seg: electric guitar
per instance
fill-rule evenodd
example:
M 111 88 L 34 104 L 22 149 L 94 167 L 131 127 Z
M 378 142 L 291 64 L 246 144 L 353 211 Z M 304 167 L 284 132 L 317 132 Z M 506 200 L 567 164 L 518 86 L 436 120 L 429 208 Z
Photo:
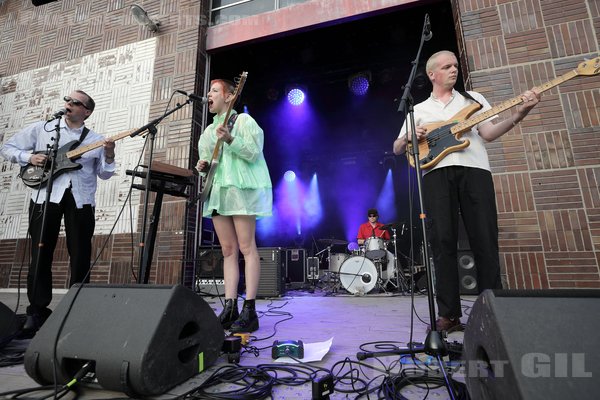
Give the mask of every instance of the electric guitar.
M 79 141 L 74 140 L 60 147 L 57 152 L 54 175 L 55 178 L 63 173 L 80 169 L 83 165 L 73 162 L 87 152 L 97 148 L 103 146 L 104 141 L 99 141 L 83 146 L 78 147 Z M 43 167 L 30 164 L 21 168 L 19 175 L 26 186 L 37 189 L 46 186 L 50 173 L 50 163 L 48 162 Z M 136 131 L 133 129 L 128 131 L 120 133 L 110 138 L 115 141 L 119 140 Z M 44 153 L 48 154 L 47 151 L 34 152 L 37 154 Z
M 470 144 L 469 140 L 459 140 L 463 134 L 479 123 L 499 113 L 523 103 L 521 96 L 517 96 L 473 117 L 470 116 L 481 108 L 481 105 L 476 103 L 462 109 L 449 120 L 425 125 L 428 136 L 418 141 L 419 155 L 419 162 L 421 169 L 428 169 L 433 167 L 441 161 L 448 154 L 464 149 Z M 532 89 L 535 93 L 541 93 L 577 76 L 592 76 L 600 73 L 600 56 L 593 59 L 581 62 L 576 69 Z M 412 144 L 408 142 L 406 154 L 411 166 L 414 167 L 414 161 Z
M 211 190 L 215 174 L 218 167 L 223 143 L 223 139 L 218 139 L 212 154 L 212 157 L 209 170 L 204 180 L 204 185 L 199 197 L 201 202 L 205 202 L 207 200 Z M 228 106 L 225 116 L 223 124 L 227 124 L 233 107 L 240 95 L 246 81 L 248 73 L 245 70 L 236 80 L 237 84 L 234 90 L 233 97 Z

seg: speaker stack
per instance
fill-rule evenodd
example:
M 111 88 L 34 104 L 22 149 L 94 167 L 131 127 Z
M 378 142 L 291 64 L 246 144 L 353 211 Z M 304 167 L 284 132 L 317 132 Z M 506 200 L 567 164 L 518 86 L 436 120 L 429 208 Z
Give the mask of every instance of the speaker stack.
M 471 250 L 465 227 L 461 217 L 459 219 L 458 242 L 457 262 L 458 268 L 460 295 L 477 295 L 479 292 L 477 278 L 477 267 L 475 263 L 473 252 Z
M 93 362 L 95 375 L 100 385 L 107 389 L 126 393 L 132 397 L 159 395 L 215 363 L 220 354 L 224 338 L 224 332 L 213 310 L 202 298 L 183 286 L 127 285 L 121 286 L 99 285 L 75 285 L 70 289 L 32 340 L 25 354 L 25 370 L 34 380 L 42 385 L 57 383 L 66 385 L 89 360 Z M 52 368 L 56 357 L 56 371 Z
M 471 399 L 594 399 L 600 396 L 600 353 L 598 349 L 598 333 L 600 329 L 600 290 L 538 290 L 534 291 L 502 290 L 494 291 L 486 290 L 479 296 L 472 309 L 464 334 L 464 351 L 466 382 Z
M 261 271 L 257 297 L 263 298 L 268 297 L 279 297 L 284 293 L 285 283 L 285 276 L 286 260 L 285 249 L 278 247 L 266 247 L 264 248 L 258 248 L 259 258 L 260 256 Z

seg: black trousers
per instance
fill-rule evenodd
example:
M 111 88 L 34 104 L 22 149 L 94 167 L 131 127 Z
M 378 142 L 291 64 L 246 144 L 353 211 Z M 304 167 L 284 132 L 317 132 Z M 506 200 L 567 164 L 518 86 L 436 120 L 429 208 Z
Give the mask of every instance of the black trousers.
M 42 221 L 43 205 L 31 201 L 29 210 L 30 220 L 29 231 L 32 239 L 31 256 L 31 263 L 28 274 L 28 297 L 30 305 L 27 310 L 27 314 L 40 313 L 46 313 L 52 298 L 52 265 L 54 252 L 60 231 L 61 221 L 64 215 L 65 230 L 67 246 L 70 258 L 70 277 L 69 286 L 83 282 L 90 268 L 91 253 L 92 245 L 91 240 L 95 229 L 94 207 L 88 204 L 78 209 L 70 190 L 67 190 L 59 204 L 49 203 L 46 218 L 46 228 L 43 240 L 43 246 L 39 246 L 42 227 Z M 88 277 L 84 282 L 90 282 Z
M 436 282 L 436 298 L 439 316 L 451 318 L 462 316 L 457 258 L 458 223 L 459 211 L 463 219 L 477 268 L 478 285 L 480 292 L 486 289 L 501 289 L 501 284 L 498 239 L 497 213 L 493 180 L 490 172 L 483 169 L 455 166 L 438 169 L 425 174 L 423 181 L 425 209 L 427 216 L 428 237 L 433 251 Z

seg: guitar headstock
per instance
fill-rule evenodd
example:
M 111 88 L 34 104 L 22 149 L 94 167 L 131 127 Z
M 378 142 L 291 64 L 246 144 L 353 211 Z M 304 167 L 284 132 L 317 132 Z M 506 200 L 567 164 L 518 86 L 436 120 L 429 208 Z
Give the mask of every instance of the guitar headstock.
M 231 102 L 232 104 L 236 102 L 243 89 L 245 83 L 248 75 L 248 71 L 245 71 L 241 73 L 239 77 L 235 78 L 236 87 L 235 87 L 233 95 L 233 98 Z
M 578 75 L 584 75 L 591 76 L 596 75 L 600 73 L 600 56 L 592 59 L 581 62 L 576 69 Z

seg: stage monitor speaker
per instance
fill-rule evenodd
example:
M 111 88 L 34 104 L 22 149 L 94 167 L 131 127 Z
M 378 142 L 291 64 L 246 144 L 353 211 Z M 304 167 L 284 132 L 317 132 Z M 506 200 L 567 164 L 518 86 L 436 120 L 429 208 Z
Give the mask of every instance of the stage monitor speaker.
M 476 300 L 468 320 L 464 336 L 464 351 L 466 382 L 470 397 L 475 399 L 597 399 L 600 392 L 600 354 L 597 348 L 600 329 L 600 290 L 538 290 L 534 291 L 500 290 L 496 291 L 486 290 Z
M 123 392 L 131 396 L 148 396 L 161 394 L 210 366 L 218 359 L 224 339 L 224 332 L 213 310 L 202 298 L 183 286 L 125 285 L 121 286 L 99 285 L 85 285 L 79 291 L 79 284 L 70 289 L 32 340 L 25 354 L 25 370 L 34 380 L 42 385 L 53 384 L 53 347 L 56 343 L 56 371 L 57 383 L 64 384 L 69 382 L 85 363 L 93 360 L 95 375 L 100 385 L 106 389 Z
M 7 306 L 4 303 L 0 302 L 0 349 L 7 344 L 14 338 L 17 333 L 19 328 L 16 314 Z

